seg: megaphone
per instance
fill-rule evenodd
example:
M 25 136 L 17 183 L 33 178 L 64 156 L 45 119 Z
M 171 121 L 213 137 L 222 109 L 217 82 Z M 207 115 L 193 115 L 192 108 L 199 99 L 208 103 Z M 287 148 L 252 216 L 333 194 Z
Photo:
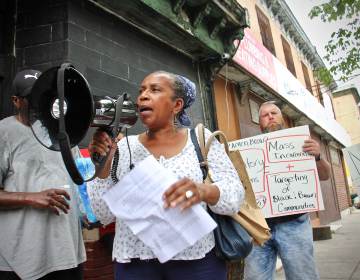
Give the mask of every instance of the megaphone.
M 115 97 L 108 97 L 92 96 L 89 85 L 85 77 L 70 64 L 65 63 L 60 66 L 51 68 L 43 73 L 42 73 L 33 86 L 29 98 L 29 104 L 28 115 L 31 128 L 36 139 L 44 146 L 49 149 L 61 152 L 64 163 L 73 181 L 79 185 L 91 179 L 84 180 L 76 167 L 71 149 L 81 141 L 90 127 L 98 127 L 107 132 L 112 137 L 116 137 L 121 130 L 129 128 L 135 124 L 137 120 L 137 114 L 136 105 L 131 99 L 129 94 L 125 93 Z M 97 155 L 92 159 L 96 164 L 101 166 L 105 161 L 105 157 Z

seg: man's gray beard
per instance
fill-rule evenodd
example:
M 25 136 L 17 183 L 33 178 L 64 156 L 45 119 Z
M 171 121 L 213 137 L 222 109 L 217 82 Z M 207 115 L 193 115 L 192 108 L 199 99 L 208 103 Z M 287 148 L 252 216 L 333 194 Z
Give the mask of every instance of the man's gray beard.
M 281 124 L 276 124 L 274 127 L 274 125 L 270 127 L 264 128 L 265 129 L 261 132 L 266 133 L 267 133 L 276 131 L 284 129 L 284 126 Z

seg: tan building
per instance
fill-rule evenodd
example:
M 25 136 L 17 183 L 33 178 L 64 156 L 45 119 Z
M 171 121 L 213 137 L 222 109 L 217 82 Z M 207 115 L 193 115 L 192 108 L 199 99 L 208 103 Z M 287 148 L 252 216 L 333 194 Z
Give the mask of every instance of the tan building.
M 333 100 L 334 110 L 336 117 L 337 121 L 343 126 L 351 137 L 352 145 L 359 144 L 360 142 L 360 96 L 358 91 L 356 87 L 349 87 L 351 88 L 341 89 L 333 93 Z M 345 163 L 345 171 L 348 182 L 350 194 L 356 193 L 356 187 L 351 179 L 350 172 L 347 165 Z
M 240 4 L 248 10 L 250 21 L 250 28 L 246 29 L 244 37 L 232 61 L 223 67 L 214 82 L 214 96 L 216 123 L 219 129 L 225 131 L 230 140 L 241 139 L 259 134 L 258 115 L 259 106 L 263 101 L 273 100 L 280 104 L 288 127 L 309 125 L 312 137 L 321 143 L 321 155 L 331 163 L 332 171 L 330 180 L 321 182 L 321 189 L 323 196 L 325 211 L 319 211 L 312 214 L 313 225 L 327 224 L 341 218 L 341 213 L 349 209 L 349 192 L 344 172 L 341 148 L 351 145 L 351 140 L 345 129 L 335 120 L 332 102 L 331 89 L 320 86 L 320 82 L 316 80 L 313 70 L 325 65 L 302 29 L 284 0 L 272 0 L 252 1 L 238 0 Z M 337 86 L 334 82 L 331 88 Z
M 333 92 L 333 102 L 336 119 L 347 131 L 351 138 L 352 145 L 359 144 L 360 142 L 360 96 L 358 91 L 356 87 L 351 87 L 346 89 L 340 90 Z

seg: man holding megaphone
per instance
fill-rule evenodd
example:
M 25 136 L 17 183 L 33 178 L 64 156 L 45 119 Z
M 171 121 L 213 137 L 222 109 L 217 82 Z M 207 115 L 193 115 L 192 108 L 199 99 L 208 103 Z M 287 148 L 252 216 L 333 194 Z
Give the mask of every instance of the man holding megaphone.
M 0 279 L 6 280 L 15 279 L 82 279 L 82 269 L 80 264 L 85 261 L 86 257 L 76 205 L 75 188 L 71 187 L 73 183 L 67 172 L 60 154 L 45 148 L 33 137 L 28 118 L 28 97 L 34 84 L 42 73 L 34 70 L 25 70 L 18 73 L 14 79 L 12 93 L 12 100 L 17 111 L 16 115 L 3 119 L 0 124 L 0 219 L 2 224 L 0 236 Z

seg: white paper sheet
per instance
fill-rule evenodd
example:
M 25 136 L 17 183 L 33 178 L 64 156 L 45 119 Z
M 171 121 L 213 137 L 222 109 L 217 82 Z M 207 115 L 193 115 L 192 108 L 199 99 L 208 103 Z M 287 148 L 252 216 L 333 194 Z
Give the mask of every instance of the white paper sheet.
M 114 215 L 126 223 L 135 235 L 152 249 L 153 253 L 156 255 L 160 262 L 166 262 L 180 252 L 190 246 L 210 232 L 216 227 L 216 224 L 203 207 L 198 204 L 182 212 L 179 207 L 164 209 L 163 204 L 162 196 L 165 190 L 178 180 L 175 174 L 161 166 L 152 155 L 136 165 L 125 177 L 112 188 L 104 194 L 103 198 Z

